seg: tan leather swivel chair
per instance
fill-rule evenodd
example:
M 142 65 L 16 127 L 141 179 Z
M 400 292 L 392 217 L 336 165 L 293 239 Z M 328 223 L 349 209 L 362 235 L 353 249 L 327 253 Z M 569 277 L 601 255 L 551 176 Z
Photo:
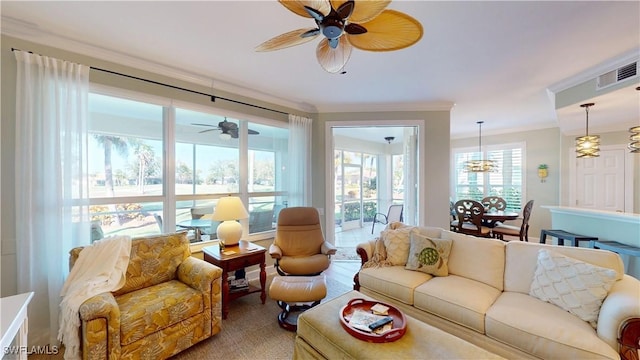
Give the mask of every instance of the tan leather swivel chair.
M 327 269 L 330 264 L 329 256 L 334 254 L 337 250 L 333 245 L 325 241 L 323 234 L 317 209 L 310 207 L 289 207 L 281 210 L 279 214 L 274 241 L 269 250 L 270 255 L 275 261 L 275 267 L 280 275 L 316 275 Z

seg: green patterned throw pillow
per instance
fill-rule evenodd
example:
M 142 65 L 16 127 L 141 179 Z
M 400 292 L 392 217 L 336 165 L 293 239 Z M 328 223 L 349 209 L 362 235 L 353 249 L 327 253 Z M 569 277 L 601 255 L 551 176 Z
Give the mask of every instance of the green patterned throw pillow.
M 448 276 L 448 260 L 452 245 L 452 239 L 445 239 L 431 238 L 421 234 L 417 231 L 411 231 L 410 236 L 410 247 L 409 254 L 405 268 L 409 270 L 415 270 L 427 273 L 436 276 Z

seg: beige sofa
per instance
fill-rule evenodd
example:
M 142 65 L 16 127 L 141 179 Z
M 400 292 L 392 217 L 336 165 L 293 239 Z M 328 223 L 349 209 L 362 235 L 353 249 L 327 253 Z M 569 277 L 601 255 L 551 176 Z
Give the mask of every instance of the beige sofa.
M 517 241 L 509 242 L 465 235 L 437 228 L 421 227 L 417 231 L 427 237 L 453 240 L 448 261 L 448 276 L 435 277 L 420 271 L 407 270 L 404 265 L 363 267 L 354 278 L 354 289 L 380 300 L 389 302 L 413 317 L 435 326 L 488 350 L 508 358 L 579 359 L 619 359 L 618 335 L 625 320 L 640 317 L 640 281 L 625 274 L 620 256 L 611 252 L 593 249 L 537 244 Z M 596 330 L 587 322 L 555 305 L 529 295 L 541 248 L 587 263 L 615 270 L 615 281 L 600 308 Z M 361 257 L 363 264 L 373 257 L 377 238 L 358 245 L 356 250 Z

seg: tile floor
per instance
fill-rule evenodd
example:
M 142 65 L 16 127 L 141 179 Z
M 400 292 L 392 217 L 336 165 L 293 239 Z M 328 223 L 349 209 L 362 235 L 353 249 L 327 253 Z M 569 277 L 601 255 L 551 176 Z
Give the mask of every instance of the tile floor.
M 379 235 L 381 231 L 385 228 L 385 224 L 376 224 L 375 230 L 373 236 L 371 233 L 372 222 L 367 222 L 369 223 L 364 223 L 362 228 L 358 228 L 345 231 L 341 231 L 338 227 L 334 236 L 335 240 L 336 247 L 354 247 L 358 244 L 364 241 L 368 240 L 373 239 Z

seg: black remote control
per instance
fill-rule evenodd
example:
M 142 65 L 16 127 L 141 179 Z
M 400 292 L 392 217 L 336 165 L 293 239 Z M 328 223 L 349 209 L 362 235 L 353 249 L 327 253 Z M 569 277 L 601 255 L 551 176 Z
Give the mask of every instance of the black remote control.
M 368 325 L 368 326 L 372 331 L 393 321 L 393 318 L 389 316 L 387 316 Z

